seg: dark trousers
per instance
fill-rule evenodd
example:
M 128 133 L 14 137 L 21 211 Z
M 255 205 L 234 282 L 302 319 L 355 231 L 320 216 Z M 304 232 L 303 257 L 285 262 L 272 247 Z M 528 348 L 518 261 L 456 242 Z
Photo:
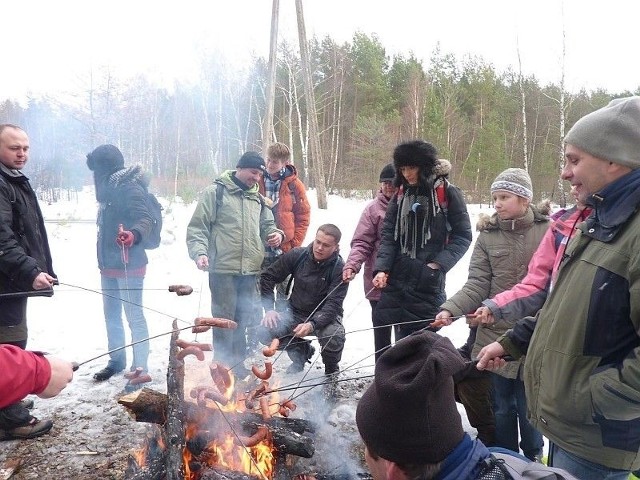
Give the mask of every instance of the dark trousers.
M 492 390 L 491 377 L 489 372 L 480 372 L 476 370 L 455 383 L 455 388 L 456 400 L 464 406 L 470 425 L 476 429 L 478 433 L 478 438 L 487 446 L 491 446 L 496 445 L 496 427 L 492 405 Z
M 382 353 L 391 345 L 392 327 L 389 325 L 383 324 L 376 320 L 376 307 L 379 301 L 375 300 L 370 300 L 370 303 L 372 311 L 372 318 L 374 337 L 375 361 L 377 362 Z
M 0 429 L 8 430 L 24 425 L 29 422 L 31 416 L 28 409 L 17 403 L 16 403 L 0 409 Z M 3 344 L 9 344 L 24 349 L 26 348 L 27 340 L 16 342 L 3 342 Z

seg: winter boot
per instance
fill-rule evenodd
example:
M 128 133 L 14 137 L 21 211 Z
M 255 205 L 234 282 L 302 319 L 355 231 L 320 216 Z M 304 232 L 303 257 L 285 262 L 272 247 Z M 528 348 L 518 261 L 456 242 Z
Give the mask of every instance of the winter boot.
M 49 420 L 39 420 L 35 417 L 31 416 L 28 422 L 24 425 L 9 429 L 0 430 L 0 441 L 23 439 L 29 439 L 38 437 L 47 433 L 50 431 L 53 425 L 53 421 Z
M 310 363 L 315 351 L 315 347 L 312 346 L 308 340 L 291 345 L 287 350 L 292 363 L 285 372 L 289 374 L 302 372 L 306 363 Z
M 108 380 L 110 378 L 116 374 L 120 372 L 119 371 L 111 367 L 108 366 L 94 374 L 93 379 L 99 382 L 100 382 Z

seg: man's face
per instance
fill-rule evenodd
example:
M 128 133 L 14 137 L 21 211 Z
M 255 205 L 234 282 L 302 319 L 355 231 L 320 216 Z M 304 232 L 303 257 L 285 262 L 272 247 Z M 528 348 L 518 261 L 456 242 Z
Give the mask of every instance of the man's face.
M 27 134 L 23 131 L 15 128 L 7 127 L 0 134 L 0 162 L 7 167 L 11 169 L 20 170 L 24 167 L 28 159 L 29 141 Z
M 261 177 L 263 172 L 261 169 L 253 168 L 237 168 L 235 176 L 239 180 L 250 188 L 256 185 L 259 181 Z
M 575 191 L 576 199 L 580 202 L 584 203 L 589 196 L 599 191 L 616 178 L 611 177 L 610 168 L 610 162 L 593 156 L 582 150 L 570 144 L 566 144 L 565 149 L 565 163 L 561 174 L 561 178 L 570 182 Z
M 370 472 L 374 480 L 387 480 L 387 474 L 386 461 L 379 457 L 374 458 L 370 453 L 367 447 L 365 445 L 365 461 Z
M 338 250 L 339 246 L 334 237 L 325 233 L 321 231 L 317 231 L 313 244 L 313 256 L 316 261 L 322 261 L 328 259 L 334 252 Z
M 278 174 L 286 164 L 286 159 L 273 158 L 267 157 L 266 162 L 266 169 L 268 173 L 272 176 Z

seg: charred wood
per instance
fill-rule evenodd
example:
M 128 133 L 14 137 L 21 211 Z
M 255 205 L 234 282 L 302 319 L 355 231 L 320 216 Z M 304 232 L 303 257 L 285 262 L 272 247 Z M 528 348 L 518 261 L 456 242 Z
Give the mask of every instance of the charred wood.
M 179 480 L 184 479 L 184 469 L 182 456 L 185 443 L 185 428 L 183 420 L 184 388 L 184 363 L 177 358 L 178 348 L 176 344 L 178 337 L 177 320 L 173 320 L 173 331 L 170 342 L 169 363 L 167 371 L 167 417 L 164 430 L 165 442 L 167 451 L 166 460 L 166 480 Z

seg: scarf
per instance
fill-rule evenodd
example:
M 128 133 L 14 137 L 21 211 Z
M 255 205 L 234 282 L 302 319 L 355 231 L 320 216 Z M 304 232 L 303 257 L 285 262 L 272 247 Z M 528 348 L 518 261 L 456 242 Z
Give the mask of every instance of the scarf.
M 431 238 L 431 224 L 437 212 L 438 202 L 430 183 L 426 188 L 422 186 L 407 186 L 398 196 L 398 207 L 395 225 L 394 239 L 400 243 L 401 254 L 410 255 L 410 258 L 415 259 L 419 248 L 423 248 Z

